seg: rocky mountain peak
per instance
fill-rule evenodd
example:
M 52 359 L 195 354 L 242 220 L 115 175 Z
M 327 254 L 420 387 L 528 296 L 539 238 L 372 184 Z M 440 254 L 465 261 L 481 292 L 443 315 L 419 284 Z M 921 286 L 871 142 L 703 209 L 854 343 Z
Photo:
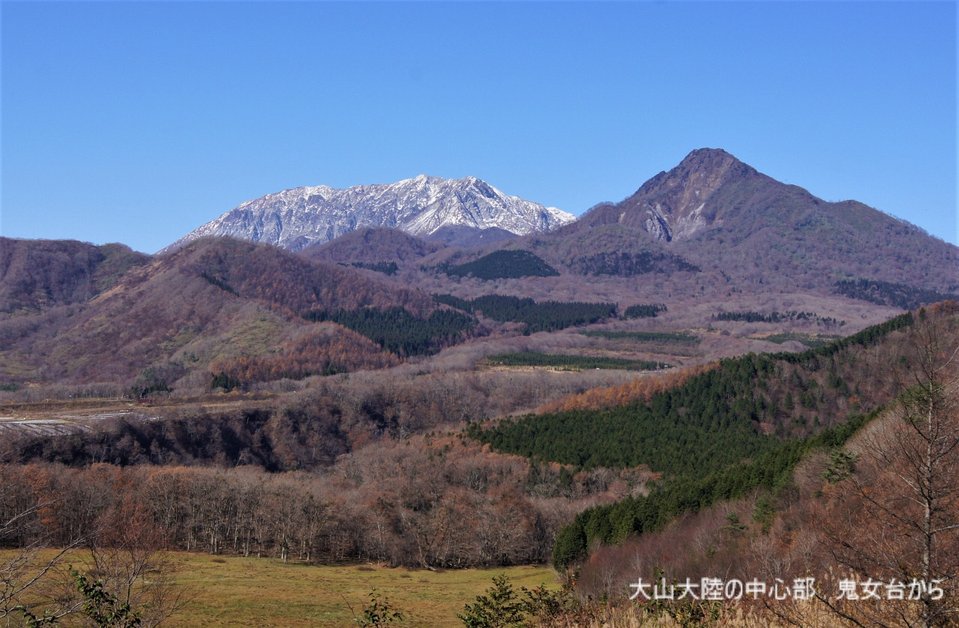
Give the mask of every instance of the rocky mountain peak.
M 758 175 L 756 171 L 722 149 L 701 148 L 690 152 L 676 167 L 655 177 L 642 186 L 638 192 L 625 202 L 645 214 L 644 224 L 648 225 L 647 230 L 664 240 L 688 237 L 714 221 L 718 217 L 710 202 L 715 193 L 724 186 Z
M 687 170 L 693 172 L 707 173 L 711 172 L 720 173 L 743 167 L 751 169 L 731 154 L 722 149 L 712 148 L 700 148 L 691 151 L 673 170 Z
M 499 229 L 518 235 L 549 231 L 574 220 L 573 216 L 560 210 L 504 193 L 483 180 L 471 176 L 460 179 L 446 179 L 422 175 L 388 184 L 367 185 L 338 189 L 323 186 L 296 188 L 272 194 L 244 203 L 188 234 L 167 249 L 172 249 L 197 238 L 207 236 L 225 236 L 273 244 L 293 250 L 299 250 L 311 244 L 326 242 L 362 227 L 382 227 L 398 229 L 413 235 L 428 236 L 445 227 L 455 226 L 479 230 Z
M 652 235 L 654 239 L 668 242 L 677 239 L 686 239 L 704 228 L 722 220 L 715 198 L 718 192 L 754 177 L 764 177 L 755 170 L 722 149 L 702 148 L 692 151 L 675 167 L 650 179 L 634 194 L 620 203 L 598 207 L 585 220 L 594 224 L 616 223 L 640 228 Z

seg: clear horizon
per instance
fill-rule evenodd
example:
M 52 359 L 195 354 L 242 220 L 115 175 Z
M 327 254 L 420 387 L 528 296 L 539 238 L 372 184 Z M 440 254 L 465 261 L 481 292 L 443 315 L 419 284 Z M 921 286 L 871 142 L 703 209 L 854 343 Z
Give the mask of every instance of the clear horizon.
M 505 192 L 579 215 L 598 202 L 620 200 L 698 147 L 721 148 L 774 179 L 803 187 L 827 201 L 853 199 L 910 222 L 948 242 L 959 244 L 956 210 L 956 3 L 899 3 L 358 3 L 2 2 L 0 236 L 118 242 L 152 253 L 246 200 L 302 185 L 349 186 L 394 181 L 424 174 L 449 178 L 477 176 Z

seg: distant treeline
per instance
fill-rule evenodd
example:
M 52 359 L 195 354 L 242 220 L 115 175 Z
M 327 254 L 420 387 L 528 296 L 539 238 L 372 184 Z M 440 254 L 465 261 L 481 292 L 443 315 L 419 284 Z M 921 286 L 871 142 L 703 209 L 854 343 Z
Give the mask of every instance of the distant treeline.
M 439 270 L 451 276 L 471 276 L 479 279 L 486 280 L 532 276 L 544 277 L 560 275 L 557 270 L 531 252 L 523 250 L 504 250 L 494 252 L 467 263 L 456 265 L 442 265 Z
M 570 266 L 573 271 L 580 274 L 626 276 L 633 276 L 650 273 L 693 272 L 701 272 L 700 268 L 681 257 L 668 253 L 643 251 L 638 253 L 616 252 L 608 252 L 576 257 L 571 261 Z
M 860 279 L 841 280 L 835 283 L 835 292 L 848 297 L 882 305 L 887 305 L 909 310 L 917 308 L 922 305 L 948 300 L 959 300 L 959 295 L 944 293 L 917 287 L 901 284 L 860 278 Z
M 823 317 L 813 312 L 797 311 L 790 310 L 785 312 L 774 311 L 767 313 L 752 311 L 719 312 L 713 316 L 713 320 L 724 321 L 739 321 L 752 323 L 757 322 L 776 323 L 788 321 L 813 321 L 826 326 L 843 326 L 846 322 L 830 317 Z
M 402 356 L 422 355 L 434 353 L 445 346 L 453 344 L 459 340 L 474 326 L 475 322 L 473 318 L 462 313 L 448 310 L 437 310 L 427 318 L 418 318 L 401 307 L 384 309 L 367 308 L 356 310 L 342 310 L 331 312 L 315 310 L 308 313 L 307 318 L 314 321 L 331 321 L 344 326 L 372 340 L 390 352 Z
M 620 358 L 559 354 L 549 354 L 538 352 L 526 351 L 489 356 L 487 360 L 491 365 L 512 366 L 524 366 L 551 367 L 569 370 L 598 369 L 650 370 L 669 368 L 668 363 Z
M 497 463 L 471 451 L 453 461 L 444 461 L 453 455 L 437 448 L 409 453 L 400 461 L 375 462 L 356 472 L 370 478 L 361 489 L 334 477 L 300 473 L 271 474 L 249 468 L 214 469 L 167 466 L 119 467 L 102 463 L 73 469 L 56 464 L 0 465 L 0 518 L 9 524 L 0 538 L 0 548 L 67 547 L 79 543 L 104 547 L 121 546 L 128 551 L 168 549 L 222 555 L 264 556 L 309 563 L 375 562 L 412 567 L 464 568 L 536 563 L 548 560 L 553 539 L 561 523 L 550 510 L 564 499 L 543 499 L 533 489 L 579 492 L 592 477 L 527 472 L 523 465 Z M 444 472 L 433 478 L 436 465 L 442 463 Z
M 230 404 L 213 403 L 206 409 L 195 409 L 189 404 L 179 411 L 163 410 L 161 419 L 144 421 L 133 418 L 107 419 L 93 423 L 89 429 L 65 434 L 50 434 L 24 429 L 0 429 L 0 463 L 58 462 L 79 467 L 101 462 L 116 464 L 258 466 L 270 472 L 317 469 L 332 464 L 338 457 L 372 441 L 387 438 L 401 438 L 444 426 L 506 415 L 520 407 L 536 406 L 611 380 L 600 372 L 560 374 L 546 372 L 512 373 L 487 370 L 411 375 L 415 368 L 402 366 L 399 372 L 359 372 L 348 378 L 320 379 L 310 384 L 310 390 L 280 399 L 259 401 L 234 394 L 226 397 Z
M 785 332 L 762 337 L 763 340 L 777 344 L 782 344 L 786 342 L 793 341 L 798 342 L 810 348 L 814 348 L 823 346 L 836 338 L 834 336 L 826 337 L 815 337 L 803 334 Z
M 81 466 L 101 462 L 123 466 L 141 464 L 166 465 L 191 465 L 215 462 L 229 466 L 254 465 L 270 471 L 309 469 L 332 464 L 336 457 L 350 450 L 349 438 L 343 429 L 340 411 L 334 404 L 318 404 L 310 408 L 252 408 L 226 414 L 202 413 L 186 417 L 153 421 L 119 419 L 102 422 L 95 430 L 70 433 L 54 437 L 28 433 L 7 433 L 0 449 L 0 463 L 19 463 L 46 461 Z
M 551 301 L 535 302 L 533 299 L 499 295 L 488 295 L 469 300 L 463 299 L 450 295 L 433 295 L 437 301 L 471 313 L 478 312 L 489 318 L 501 322 L 516 322 L 525 324 L 524 333 L 528 334 L 543 331 L 553 331 L 572 326 L 589 324 L 616 316 L 616 303 L 563 302 Z
M 587 330 L 582 332 L 583 336 L 592 337 L 604 338 L 612 340 L 632 340 L 640 342 L 662 342 L 692 344 L 699 344 L 700 338 L 687 332 L 655 332 L 633 331 L 603 330 Z
M 355 262 L 351 263 L 352 267 L 375 271 L 388 275 L 393 275 L 397 273 L 399 268 L 396 262 L 391 261 L 389 262 Z
M 878 342 L 891 333 L 912 326 L 915 321 L 912 312 L 907 312 L 877 325 L 871 326 L 855 334 L 829 342 L 800 353 L 783 353 L 773 354 L 776 359 L 797 364 L 807 363 L 818 364 L 818 358 L 830 358 L 843 351 L 856 346 L 869 346 Z M 925 317 L 925 312 L 921 310 L 920 315 Z
M 383 350 L 368 339 L 350 331 L 336 328 L 336 332 L 323 326 L 317 333 L 306 334 L 295 340 L 282 343 L 276 353 L 259 356 L 240 355 L 216 359 L 209 366 L 212 389 L 220 388 L 229 391 L 237 388 L 247 390 L 255 383 L 275 381 L 281 379 L 297 380 L 316 375 L 330 375 L 364 369 L 378 369 L 396 365 L 400 362 L 398 358 Z M 173 381 L 172 377 L 162 378 L 162 370 L 150 368 L 143 372 L 135 385 L 137 396 L 142 397 L 151 392 L 169 390 L 159 386 L 167 381 Z
M 627 307 L 623 314 L 623 318 L 629 319 L 632 318 L 644 318 L 655 317 L 661 312 L 667 311 L 667 308 L 665 304 L 638 304 Z

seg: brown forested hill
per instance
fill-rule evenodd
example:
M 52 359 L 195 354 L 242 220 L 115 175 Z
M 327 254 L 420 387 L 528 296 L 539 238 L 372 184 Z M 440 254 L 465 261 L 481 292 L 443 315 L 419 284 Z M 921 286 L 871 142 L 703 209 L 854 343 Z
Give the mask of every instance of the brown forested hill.
M 77 241 L 55 240 L 27 240 L 0 238 L 0 312 L 29 311 L 56 305 L 82 302 L 113 286 L 128 269 L 147 263 L 149 257 L 120 244 L 110 244 L 99 246 Z
M 401 263 L 422 258 L 445 247 L 442 243 L 425 240 L 395 229 L 377 228 L 363 228 L 343 235 L 329 242 L 312 245 L 300 251 L 301 255 L 313 260 L 337 263 L 362 263 L 369 264 L 395 262 Z
M 401 289 L 337 265 L 308 261 L 292 253 L 272 246 L 255 244 L 227 238 L 215 238 L 196 241 L 169 255 L 158 258 L 155 270 L 162 273 L 169 267 L 181 274 L 201 278 L 241 298 L 254 299 L 288 309 L 298 314 L 315 308 L 352 310 L 364 307 L 402 307 L 417 315 L 427 314 L 436 308 L 430 296 L 414 290 Z M 146 278 L 155 282 L 158 276 L 149 271 Z
M 159 256 L 129 271 L 108 290 L 83 303 L 51 307 L 30 315 L 10 315 L 0 318 L 0 377 L 11 382 L 129 382 L 149 367 L 172 372 L 177 379 L 192 371 L 206 369 L 210 363 L 242 356 L 268 358 L 283 347 L 300 347 L 315 359 L 319 347 L 328 347 L 340 354 L 356 351 L 349 362 L 354 368 L 364 363 L 367 355 L 376 366 L 391 362 L 380 357 L 380 349 L 353 334 L 342 333 L 337 343 L 310 340 L 314 326 L 302 317 L 310 309 L 338 310 L 403 308 L 417 316 L 427 315 L 437 307 L 428 295 L 381 282 L 352 269 L 309 261 L 275 247 L 222 239 L 198 240 L 169 255 Z M 284 373 L 289 369 L 269 361 L 267 372 Z M 299 358 L 294 350 L 289 357 L 295 363 Z

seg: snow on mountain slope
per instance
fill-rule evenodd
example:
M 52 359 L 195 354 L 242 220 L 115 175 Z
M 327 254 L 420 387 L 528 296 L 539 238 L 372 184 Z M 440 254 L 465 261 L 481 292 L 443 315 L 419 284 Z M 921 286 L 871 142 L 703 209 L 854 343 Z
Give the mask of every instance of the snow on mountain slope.
M 446 226 L 463 226 L 481 229 L 495 227 L 520 235 L 551 230 L 575 220 L 574 216 L 563 211 L 506 194 L 478 178 L 448 179 L 421 175 L 389 184 L 378 184 L 336 189 L 325 186 L 303 187 L 286 190 L 246 202 L 191 232 L 166 249 L 174 249 L 189 241 L 206 236 L 228 236 L 251 241 L 268 243 L 296 251 L 316 242 L 325 242 L 361 227 L 379 227 L 396 228 L 414 235 L 427 236 Z

